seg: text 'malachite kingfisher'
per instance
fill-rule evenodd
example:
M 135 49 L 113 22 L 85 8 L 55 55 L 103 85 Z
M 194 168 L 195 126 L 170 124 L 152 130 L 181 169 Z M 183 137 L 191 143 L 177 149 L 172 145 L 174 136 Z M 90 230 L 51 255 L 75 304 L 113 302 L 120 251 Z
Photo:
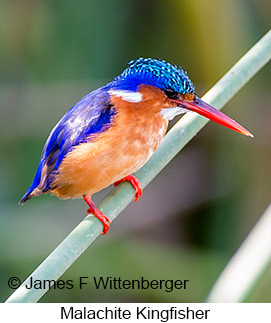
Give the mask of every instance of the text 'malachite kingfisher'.
M 144 165 L 157 148 L 166 132 L 169 120 L 180 114 L 193 111 L 222 125 L 248 136 L 254 137 L 251 133 L 236 122 L 206 103 L 196 96 L 194 86 L 187 74 L 182 68 L 159 59 L 140 58 L 130 62 L 125 70 L 111 82 L 85 96 L 67 112 L 52 130 L 45 144 L 35 177 L 32 184 L 19 203 L 22 204 L 32 197 L 47 193 L 51 193 L 61 198 L 83 198 L 89 207 L 87 213 L 92 213 L 103 223 L 103 235 L 109 230 L 110 221 L 107 216 L 97 209 L 91 198 L 92 194 L 112 184 L 116 185 L 123 181 L 129 181 L 135 189 L 136 200 L 141 196 L 142 192 L 139 180 L 131 174 L 135 172 Z

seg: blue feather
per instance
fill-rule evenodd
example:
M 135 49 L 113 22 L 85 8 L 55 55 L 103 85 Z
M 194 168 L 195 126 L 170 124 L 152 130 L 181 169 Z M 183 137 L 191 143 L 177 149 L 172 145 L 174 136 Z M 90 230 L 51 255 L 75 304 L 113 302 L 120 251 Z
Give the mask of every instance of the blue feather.
M 67 112 L 53 129 L 44 146 L 40 162 L 34 179 L 32 184 L 19 203 L 21 204 L 26 201 L 33 190 L 38 187 L 41 189 L 41 193 L 45 192 L 51 189 L 51 184 L 63 159 L 75 146 L 88 141 L 91 134 L 96 134 L 101 132 L 108 128 L 111 124 L 112 118 L 115 114 L 115 111 L 110 104 L 110 98 L 107 92 L 103 87 L 90 93 L 84 97 Z M 46 164 L 47 168 L 46 179 L 40 184 L 42 170 Z

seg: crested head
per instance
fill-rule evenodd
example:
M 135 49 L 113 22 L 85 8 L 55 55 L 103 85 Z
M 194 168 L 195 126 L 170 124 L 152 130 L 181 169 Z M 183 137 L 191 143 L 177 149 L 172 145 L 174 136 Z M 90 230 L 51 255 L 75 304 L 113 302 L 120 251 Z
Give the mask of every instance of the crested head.
M 158 88 L 162 90 L 171 90 L 177 93 L 183 94 L 190 93 L 194 93 L 194 86 L 192 82 L 189 78 L 186 72 L 180 67 L 169 63 L 165 61 L 160 59 L 144 58 L 139 58 L 129 62 L 126 69 L 110 83 L 110 87 L 116 89 L 132 91 L 136 91 L 140 85 L 150 85 Z

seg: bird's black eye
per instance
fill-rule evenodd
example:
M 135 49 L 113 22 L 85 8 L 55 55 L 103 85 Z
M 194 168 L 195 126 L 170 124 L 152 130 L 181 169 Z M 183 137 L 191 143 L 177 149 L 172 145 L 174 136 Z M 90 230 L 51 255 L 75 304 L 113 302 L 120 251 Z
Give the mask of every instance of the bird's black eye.
M 164 90 L 164 92 L 167 96 L 169 99 L 177 99 L 179 98 L 179 94 L 173 90 L 169 88 L 169 89 Z

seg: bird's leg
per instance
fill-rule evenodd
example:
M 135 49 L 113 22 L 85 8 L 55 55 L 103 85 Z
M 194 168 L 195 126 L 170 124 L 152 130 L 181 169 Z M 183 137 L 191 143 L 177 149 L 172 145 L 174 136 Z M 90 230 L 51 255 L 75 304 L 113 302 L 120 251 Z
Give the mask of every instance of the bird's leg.
M 103 226 L 103 230 L 102 234 L 105 235 L 107 232 L 110 226 L 111 221 L 110 220 L 108 217 L 97 208 L 89 195 L 83 195 L 84 201 L 88 204 L 89 208 L 87 211 L 88 214 L 91 213 L 95 216 L 102 222 Z
M 134 176 L 133 175 L 130 175 L 126 176 L 122 179 L 114 183 L 114 187 L 121 183 L 121 182 L 128 181 L 129 181 L 135 190 L 135 197 L 134 201 L 138 201 L 142 194 L 142 189 L 140 181 Z

